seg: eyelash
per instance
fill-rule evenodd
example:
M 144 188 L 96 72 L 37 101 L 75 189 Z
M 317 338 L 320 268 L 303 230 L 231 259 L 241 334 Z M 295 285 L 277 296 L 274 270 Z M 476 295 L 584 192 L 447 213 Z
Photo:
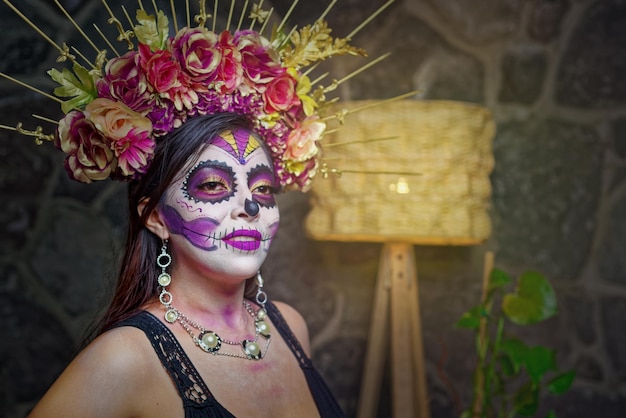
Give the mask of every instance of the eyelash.
M 230 190 L 230 188 L 226 180 L 218 176 L 211 176 L 199 184 L 198 188 L 200 189 L 207 190 L 207 186 L 219 185 L 223 186 L 226 190 Z
M 273 195 L 277 193 L 277 191 L 275 187 L 270 184 L 261 184 L 257 185 L 253 185 L 251 189 L 253 194 L 260 193 L 258 194 L 269 195 Z M 263 192 L 262 189 L 266 189 Z

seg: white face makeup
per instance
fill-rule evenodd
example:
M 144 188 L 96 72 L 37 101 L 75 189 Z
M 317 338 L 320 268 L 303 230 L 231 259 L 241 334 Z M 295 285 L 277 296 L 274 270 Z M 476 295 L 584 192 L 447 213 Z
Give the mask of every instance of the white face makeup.
M 182 180 L 171 186 L 159 211 L 171 235 L 170 239 L 176 260 L 189 262 L 210 273 L 246 278 L 253 276 L 264 261 L 279 224 L 279 213 L 275 198 L 275 181 L 270 160 L 256 138 L 243 129 L 232 132 L 225 132 L 215 139 L 200 155 L 197 163 Z

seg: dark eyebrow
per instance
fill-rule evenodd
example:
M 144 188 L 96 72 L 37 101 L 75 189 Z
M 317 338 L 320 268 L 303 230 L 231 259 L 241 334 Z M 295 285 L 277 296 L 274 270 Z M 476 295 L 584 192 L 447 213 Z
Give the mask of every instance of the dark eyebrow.
M 247 174 L 248 182 L 249 184 L 251 179 L 253 179 L 258 176 L 263 175 L 267 175 L 271 181 L 272 185 L 275 186 L 276 180 L 275 181 L 274 171 L 268 166 L 264 164 L 259 164 L 251 169 Z
M 212 168 L 221 171 L 225 174 L 234 179 L 235 178 L 235 174 L 231 167 L 225 162 L 216 160 L 209 160 L 205 161 L 201 161 L 192 168 L 189 171 L 183 183 L 183 186 L 186 187 L 190 179 L 192 179 L 195 174 L 202 169 L 207 168 Z

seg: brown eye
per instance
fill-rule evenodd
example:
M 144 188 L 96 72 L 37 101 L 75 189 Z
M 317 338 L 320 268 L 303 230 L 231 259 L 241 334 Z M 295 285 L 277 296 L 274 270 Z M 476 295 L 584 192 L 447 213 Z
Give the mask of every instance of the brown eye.
M 275 192 L 274 188 L 270 185 L 259 185 L 252 190 L 253 193 L 256 194 L 268 195 L 275 194 Z
M 220 179 L 208 179 L 200 184 L 198 187 L 200 190 L 211 193 L 212 192 L 221 192 L 228 191 L 228 186 L 224 180 Z

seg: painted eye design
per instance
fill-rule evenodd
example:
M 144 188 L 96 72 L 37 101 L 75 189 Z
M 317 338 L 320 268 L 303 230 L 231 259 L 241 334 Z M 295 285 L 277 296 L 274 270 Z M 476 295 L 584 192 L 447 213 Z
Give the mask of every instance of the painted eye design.
M 248 183 L 252 194 L 253 200 L 257 201 L 261 206 L 269 208 L 275 206 L 276 204 L 275 196 L 277 192 L 277 189 L 275 185 L 275 181 L 272 170 L 268 166 L 260 165 L 251 170 L 248 175 Z
M 205 180 L 201 182 L 197 187 L 201 190 L 209 194 L 218 194 L 225 191 L 229 191 L 229 186 L 223 178 L 219 176 L 211 175 Z
M 213 204 L 228 200 L 236 191 L 236 184 L 233 169 L 224 163 L 217 161 L 205 161 L 198 164 L 190 170 L 183 184 L 183 190 L 184 194 L 187 198 L 196 202 L 204 202 Z
M 257 194 L 266 195 L 275 194 L 276 192 L 273 186 L 271 185 L 260 185 L 254 187 L 252 192 L 254 193 L 252 194 Z

